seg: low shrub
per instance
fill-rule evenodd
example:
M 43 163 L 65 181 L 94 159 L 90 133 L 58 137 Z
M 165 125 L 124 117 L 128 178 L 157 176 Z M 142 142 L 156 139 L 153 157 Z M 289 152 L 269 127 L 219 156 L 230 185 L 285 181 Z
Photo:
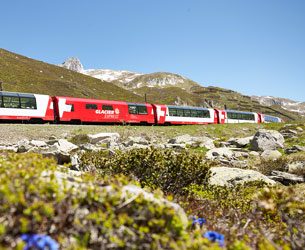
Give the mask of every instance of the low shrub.
M 86 144 L 84 143 L 89 143 L 90 141 L 90 139 L 88 135 L 86 134 L 78 134 L 74 136 L 69 140 L 74 144 L 77 145 Z
M 69 176 L 66 168 L 58 168 L 52 160 L 43 158 L 39 155 L 31 154 L 12 154 L 0 157 L 0 249 L 21 249 L 26 244 L 21 241 L 20 236 L 24 234 L 31 235 L 38 233 L 42 235 L 48 235 L 60 244 L 60 249 L 196 249 L 203 249 L 212 244 L 197 234 L 190 235 L 174 210 L 162 204 L 158 205 L 150 202 L 141 195 L 122 198 L 121 193 L 122 186 L 129 181 L 125 177 L 119 176 L 109 177 L 102 179 L 89 174 L 84 174 L 76 178 L 62 178 L 62 176 Z M 111 185 L 111 190 L 104 187 Z
M 142 186 L 149 187 L 153 189 L 160 188 L 164 193 L 183 194 L 190 185 L 206 185 L 209 177 L 210 177 L 210 167 L 204 160 L 203 156 L 185 151 L 178 153 L 171 150 L 161 150 L 154 148 L 149 149 L 142 149 L 132 150 L 128 152 L 119 152 L 115 157 L 104 157 L 104 154 L 100 152 L 91 153 L 91 152 L 86 153 L 80 158 L 84 165 L 92 165 L 99 169 L 102 176 L 117 174 L 123 174 L 127 176 L 133 176 L 140 182 Z

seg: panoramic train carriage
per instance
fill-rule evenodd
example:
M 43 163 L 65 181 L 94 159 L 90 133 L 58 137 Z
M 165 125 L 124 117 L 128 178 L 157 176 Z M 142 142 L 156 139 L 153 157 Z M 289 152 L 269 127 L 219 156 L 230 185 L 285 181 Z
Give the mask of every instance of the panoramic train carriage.
M 252 112 L 235 111 L 231 110 L 225 110 L 225 123 L 261 123 L 261 117 L 259 114 Z
M 195 107 L 185 107 L 179 106 L 163 105 L 159 105 L 153 104 L 155 111 L 157 124 L 163 124 L 167 125 L 176 124 L 202 124 L 217 123 L 217 114 L 215 110 L 211 109 Z
M 54 112 L 52 99 L 49 95 L 30 94 L 10 92 L 6 92 L 0 91 L 0 119 L 5 120 L 18 121 L 43 122 L 43 121 L 48 122 L 54 122 Z
M 279 122 L 283 123 L 284 121 L 281 119 L 277 117 L 272 116 L 263 114 L 261 114 L 262 119 L 264 123 L 272 123 L 274 122 L 279 123 Z
M 129 123 L 150 124 L 154 124 L 154 116 L 153 109 L 151 104 L 130 103 L 119 101 L 100 100 L 94 99 L 90 99 L 55 96 L 53 99 L 57 116 L 57 120 L 60 122 L 66 122 L 79 123 L 83 122 L 106 123 Z

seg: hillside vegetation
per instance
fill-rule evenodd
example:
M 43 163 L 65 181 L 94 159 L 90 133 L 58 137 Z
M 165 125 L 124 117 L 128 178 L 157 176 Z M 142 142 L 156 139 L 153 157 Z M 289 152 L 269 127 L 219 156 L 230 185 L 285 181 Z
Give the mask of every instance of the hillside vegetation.
M 47 94 L 52 96 L 56 95 L 89 98 L 104 99 L 111 100 L 142 101 L 144 99 L 129 91 L 107 82 L 69 70 L 56 66 L 32 59 L 1 49 L 0 50 L 0 82 L 3 82 L 4 90 L 7 91 L 12 91 L 30 93 Z
M 121 100 L 133 102 L 144 102 L 147 95 L 147 102 L 154 103 L 174 105 L 196 106 L 217 108 L 257 112 L 277 116 L 289 122 L 301 119 L 299 114 L 282 109 L 279 105 L 265 106 L 247 96 L 241 94 L 237 92 L 216 87 L 203 87 L 191 80 L 171 73 L 162 72 L 158 72 L 150 74 L 140 74 L 131 81 L 127 80 L 131 77 L 127 73 L 126 83 L 123 83 L 123 74 L 119 81 L 115 81 L 109 82 L 101 80 L 57 66 L 49 64 L 26 57 L 1 49 L 0 50 L 0 82 L 3 82 L 4 90 L 31 93 L 35 93 L 66 96 L 112 100 Z

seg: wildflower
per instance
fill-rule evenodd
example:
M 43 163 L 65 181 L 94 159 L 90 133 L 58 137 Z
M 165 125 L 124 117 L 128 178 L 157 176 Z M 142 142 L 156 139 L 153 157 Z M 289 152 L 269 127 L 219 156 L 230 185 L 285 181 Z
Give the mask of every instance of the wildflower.
M 199 223 L 200 228 L 203 224 L 204 223 L 206 223 L 206 220 L 204 218 L 200 218 L 196 219 L 196 216 L 190 216 L 189 219 L 193 220 L 192 225 L 193 226 L 197 223 Z
M 38 250 L 47 250 L 45 249 L 54 250 L 59 250 L 59 244 L 49 236 L 45 235 L 31 234 L 23 234 L 21 237 L 22 240 L 27 243 L 23 250 L 27 250 L 31 249 Z
M 214 242 L 218 242 L 220 247 L 221 247 L 225 246 L 224 241 L 224 235 L 217 233 L 219 232 L 208 231 L 207 233 L 203 234 L 203 237 L 207 238 L 211 241 Z

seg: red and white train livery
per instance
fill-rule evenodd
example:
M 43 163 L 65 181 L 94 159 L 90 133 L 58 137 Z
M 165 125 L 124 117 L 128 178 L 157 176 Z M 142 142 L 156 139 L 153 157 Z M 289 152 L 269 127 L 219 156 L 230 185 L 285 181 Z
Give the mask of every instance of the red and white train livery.
M 168 105 L 141 103 L 134 103 L 118 101 L 78 98 L 58 96 L 51 97 L 47 95 L 30 94 L 7 92 L 0 92 L 0 120 L 18 120 L 35 122 L 42 121 L 48 122 L 69 123 L 114 123 L 170 125 L 189 124 L 209 124 L 232 123 L 250 123 L 273 122 L 283 122 L 283 120 L 277 117 L 257 113 L 207 108 L 193 107 L 187 107 Z

